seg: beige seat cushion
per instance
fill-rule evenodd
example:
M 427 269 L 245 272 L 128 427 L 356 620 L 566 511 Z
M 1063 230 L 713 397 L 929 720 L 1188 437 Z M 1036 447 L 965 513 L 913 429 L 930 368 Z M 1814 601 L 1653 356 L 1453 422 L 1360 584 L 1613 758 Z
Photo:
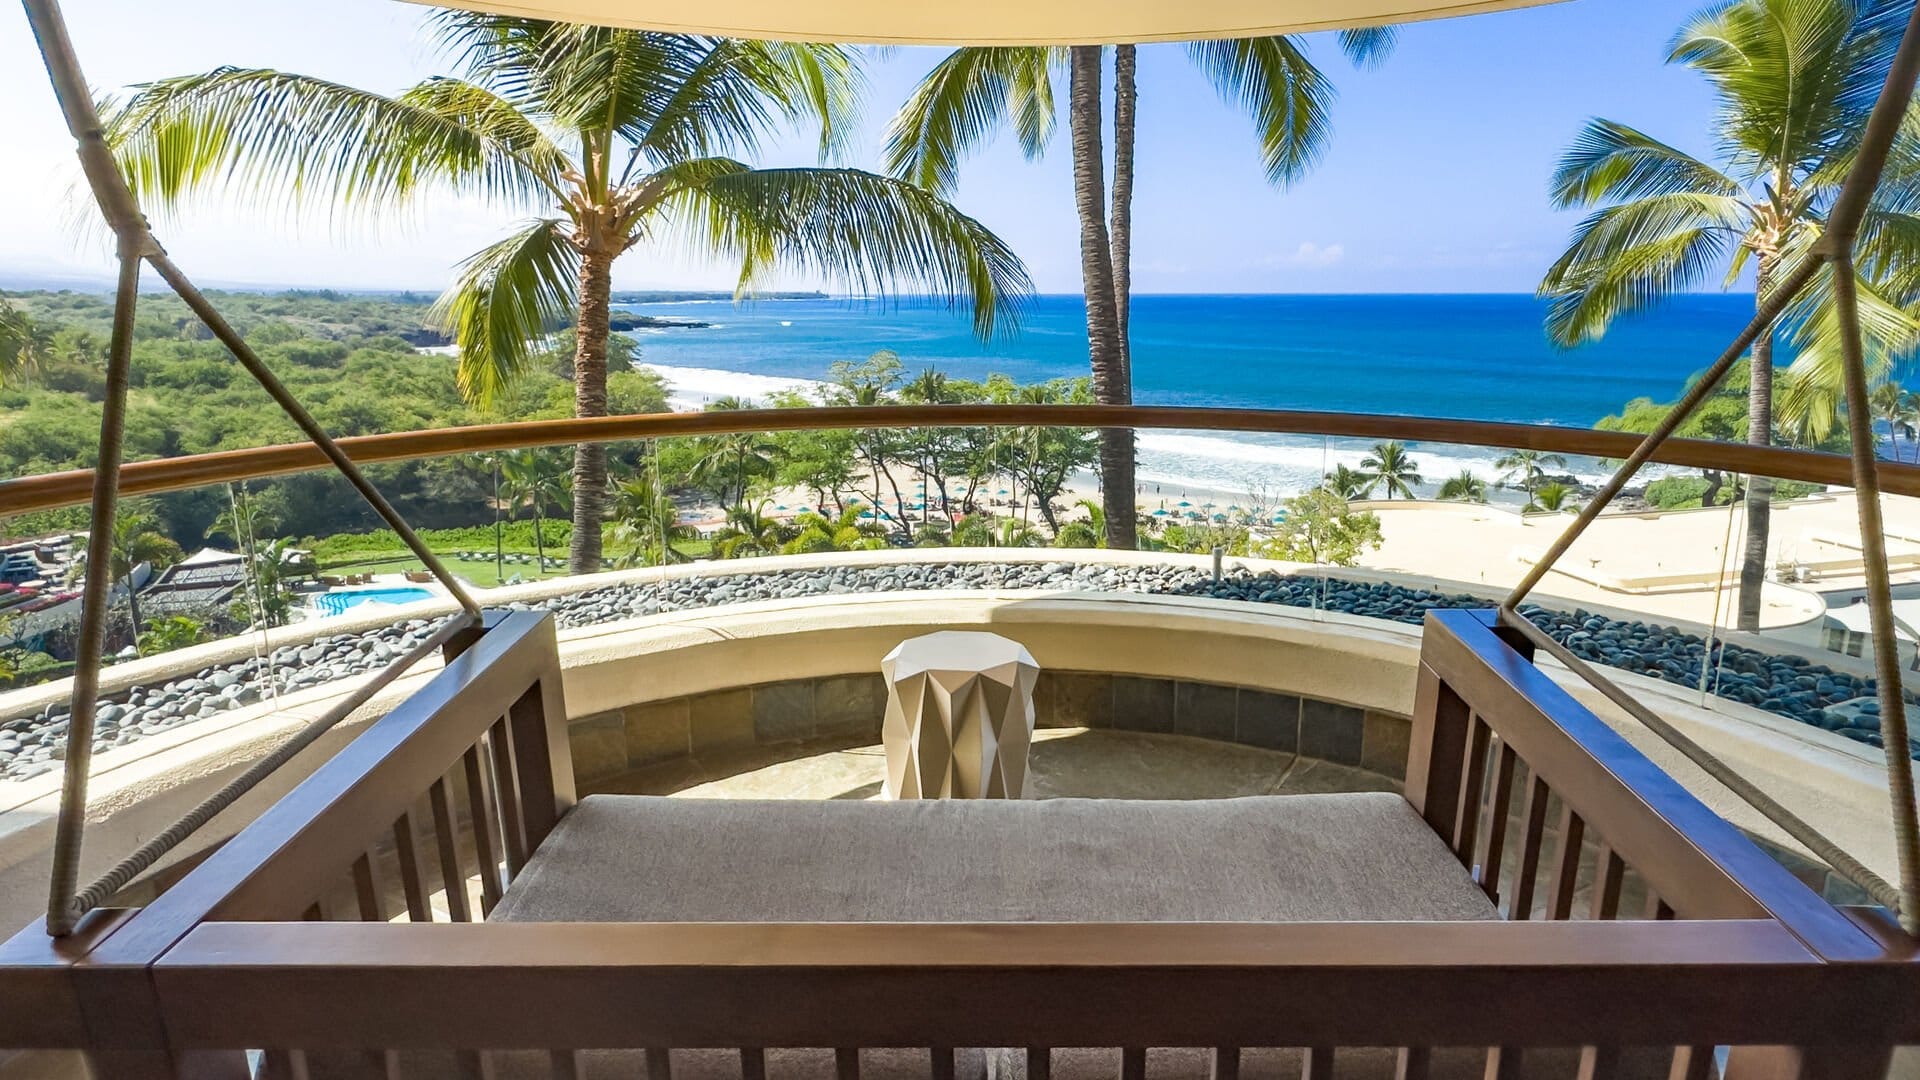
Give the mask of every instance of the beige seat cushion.
M 1181 802 L 1113 800 L 737 801 L 598 795 L 583 799 L 544 841 L 490 917 L 506 921 L 1081 921 L 1419 921 L 1493 919 L 1498 914 L 1452 854 L 1400 795 L 1362 792 Z M 766 1080 L 836 1080 L 835 1059 L 830 1049 L 767 1050 Z M 1025 1051 L 961 1049 L 955 1062 L 957 1080 L 1023 1080 Z M 925 1049 L 862 1050 L 862 1080 L 931 1080 Z M 743 1080 L 737 1051 L 672 1050 L 672 1080 Z M 1118 1074 L 1118 1050 L 1058 1049 L 1052 1053 L 1052 1080 L 1112 1080 Z M 1209 1080 L 1210 1057 L 1202 1049 L 1151 1050 L 1147 1080 Z M 1395 1075 L 1393 1050 L 1347 1049 L 1335 1059 L 1339 1080 L 1389 1080 Z M 1249 1049 L 1241 1067 L 1244 1080 L 1288 1080 L 1301 1074 L 1299 1050 Z M 639 1051 L 583 1051 L 575 1061 L 583 1078 L 646 1076 Z M 533 1080 L 553 1075 L 545 1053 L 488 1054 L 493 1076 Z M 1450 1080 L 1480 1077 L 1485 1051 L 1437 1052 L 1432 1075 Z M 339 1055 L 314 1063 L 314 1077 L 379 1076 L 378 1056 Z M 451 1055 L 408 1054 L 405 1076 L 458 1076 Z M 1568 1052 L 1529 1054 L 1527 1078 L 1571 1075 Z M 1664 1070 L 1635 1068 L 1627 1076 L 1663 1076 Z
M 1402 797 L 1389 792 L 1181 801 L 1109 800 L 747 801 L 596 795 L 580 802 L 541 845 L 490 918 L 507 921 L 771 921 L 775 922 L 1208 921 L 1253 922 L 1471 920 L 1498 916 L 1456 859 Z

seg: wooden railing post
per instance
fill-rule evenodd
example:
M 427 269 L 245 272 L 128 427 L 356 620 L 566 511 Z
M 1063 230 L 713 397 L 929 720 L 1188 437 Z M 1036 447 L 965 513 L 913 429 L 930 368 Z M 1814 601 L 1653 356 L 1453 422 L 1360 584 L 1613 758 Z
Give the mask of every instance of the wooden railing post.
M 510 708 L 507 719 L 520 789 L 519 809 L 527 852 L 535 850 L 577 798 L 568 733 L 568 720 L 556 657 L 548 672 Z
M 1471 710 L 1464 700 L 1424 662 L 1420 665 L 1412 722 L 1405 791 L 1409 802 L 1451 848 L 1456 844 L 1456 815 L 1471 727 Z

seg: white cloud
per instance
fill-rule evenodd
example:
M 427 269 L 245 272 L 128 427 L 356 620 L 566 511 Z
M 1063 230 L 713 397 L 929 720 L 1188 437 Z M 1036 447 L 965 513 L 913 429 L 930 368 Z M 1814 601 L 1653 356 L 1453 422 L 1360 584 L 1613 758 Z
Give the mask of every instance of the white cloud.
M 1268 255 L 1256 261 L 1256 265 L 1272 268 L 1317 267 L 1330 266 L 1339 262 L 1345 257 L 1344 244 L 1336 243 L 1323 245 L 1310 241 L 1303 241 L 1293 252 Z

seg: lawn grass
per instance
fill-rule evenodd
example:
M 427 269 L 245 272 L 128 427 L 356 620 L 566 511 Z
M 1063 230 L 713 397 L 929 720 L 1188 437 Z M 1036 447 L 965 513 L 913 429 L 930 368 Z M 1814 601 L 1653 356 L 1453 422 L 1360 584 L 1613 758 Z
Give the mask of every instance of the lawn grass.
M 396 552 L 389 554 L 369 554 L 350 562 L 325 565 L 321 572 L 329 577 L 372 573 L 387 574 L 424 569 L 422 563 L 411 552 Z M 460 559 L 443 552 L 437 552 L 449 570 L 479 587 L 490 588 L 504 583 L 492 558 L 477 560 Z M 506 581 L 517 575 L 522 582 L 543 578 L 566 576 L 565 568 L 542 570 L 531 563 L 520 564 L 509 561 L 504 566 Z M 711 543 L 705 540 L 676 543 L 678 550 L 696 558 L 710 555 Z M 562 550 L 548 552 L 549 558 L 565 559 L 566 551 Z M 616 557 L 619 553 L 609 552 L 609 557 Z
M 350 563 L 327 566 L 322 572 L 329 576 L 342 576 L 371 573 L 389 574 L 424 569 L 423 564 L 410 553 L 397 553 L 390 556 L 373 556 Z M 491 589 L 504 581 L 496 572 L 494 559 L 478 560 L 459 559 L 444 553 L 438 553 L 449 570 L 479 587 Z M 564 569 L 543 571 L 533 565 L 508 562 L 504 567 L 506 579 L 510 580 L 517 574 L 522 581 L 529 581 L 539 577 L 564 577 Z

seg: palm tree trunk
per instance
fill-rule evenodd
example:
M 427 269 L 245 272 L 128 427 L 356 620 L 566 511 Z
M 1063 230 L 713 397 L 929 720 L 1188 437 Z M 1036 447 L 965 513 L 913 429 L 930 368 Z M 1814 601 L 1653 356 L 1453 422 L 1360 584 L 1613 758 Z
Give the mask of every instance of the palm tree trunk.
M 544 574 L 546 568 L 545 564 L 544 547 L 542 532 L 542 516 L 536 499 L 533 508 L 534 526 L 533 533 L 536 545 L 538 571 L 536 578 Z
M 1130 305 L 1131 274 L 1130 263 L 1131 233 L 1131 209 L 1134 175 L 1137 91 L 1136 70 L 1136 47 L 1131 44 L 1116 45 L 1115 61 L 1114 160 L 1115 170 L 1110 217 L 1110 239 L 1118 342 L 1122 368 L 1131 392 Z
M 1746 534 L 1740 569 L 1737 626 L 1744 631 L 1759 630 L 1769 542 L 1772 478 L 1754 474 L 1748 481 Z M 1749 444 L 1765 447 L 1771 443 L 1773 367 L 1773 331 L 1769 329 L 1755 340 L 1750 352 Z M 1762 252 L 1757 261 L 1756 305 L 1771 293 L 1774 271 L 1774 257 Z
M 1071 47 L 1070 121 L 1076 208 L 1079 218 L 1082 269 L 1094 397 L 1101 404 L 1129 404 L 1131 399 L 1121 349 L 1113 279 L 1112 249 L 1106 223 L 1101 95 L 1101 49 L 1097 46 Z M 1109 548 L 1135 548 L 1133 434 L 1128 429 L 1101 429 L 1100 459 Z
M 590 249 L 583 252 L 580 269 L 580 294 L 576 330 L 576 354 L 574 362 L 575 411 L 578 417 L 604 416 L 607 412 L 607 345 L 608 341 L 611 257 L 602 251 Z M 573 473 L 573 529 L 570 543 L 569 572 L 577 575 L 601 570 L 602 546 L 601 526 L 607 494 L 607 472 L 605 447 L 597 442 L 577 445 Z

